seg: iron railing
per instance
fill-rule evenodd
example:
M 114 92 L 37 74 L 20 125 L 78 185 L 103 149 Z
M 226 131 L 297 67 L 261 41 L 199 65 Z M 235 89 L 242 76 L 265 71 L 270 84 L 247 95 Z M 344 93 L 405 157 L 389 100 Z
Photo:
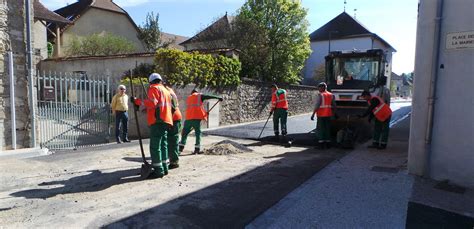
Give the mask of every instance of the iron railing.
M 37 114 L 38 120 L 38 130 L 40 146 L 51 150 L 68 149 L 76 149 L 82 147 L 97 145 L 109 142 L 110 138 L 112 118 L 110 110 L 111 93 L 110 92 L 110 78 L 106 76 L 91 76 L 81 72 L 72 73 L 38 72 L 36 79 L 38 104 Z

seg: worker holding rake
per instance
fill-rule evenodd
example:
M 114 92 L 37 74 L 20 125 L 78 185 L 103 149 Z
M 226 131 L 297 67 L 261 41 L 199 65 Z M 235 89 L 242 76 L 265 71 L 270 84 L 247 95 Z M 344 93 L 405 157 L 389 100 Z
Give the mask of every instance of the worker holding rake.
M 201 121 L 207 119 L 209 113 L 205 111 L 203 102 L 208 99 L 218 99 L 219 102 L 224 100 L 221 97 L 200 93 L 195 89 L 193 89 L 190 96 L 187 97 L 186 104 L 185 120 L 184 127 L 182 133 L 181 141 L 179 144 L 179 152 L 183 151 L 186 144 L 187 138 L 190 132 L 194 129 L 195 130 L 196 140 L 195 145 L 194 154 L 201 154 L 200 148 L 201 150 L 200 142 L 201 144 Z

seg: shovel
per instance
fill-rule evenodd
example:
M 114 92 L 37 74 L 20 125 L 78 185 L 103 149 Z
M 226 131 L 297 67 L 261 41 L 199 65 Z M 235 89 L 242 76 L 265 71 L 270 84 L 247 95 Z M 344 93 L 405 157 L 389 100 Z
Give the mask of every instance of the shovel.
M 139 122 L 138 121 L 138 117 L 137 115 L 138 113 L 136 109 L 134 109 L 134 112 L 136 124 L 140 147 L 142 159 L 144 164 L 142 164 L 140 173 L 141 177 L 141 178 L 145 179 L 148 178 L 153 171 L 152 165 L 148 163 L 145 157 L 143 146 L 142 139 Z M 130 78 L 130 86 L 132 97 L 134 97 L 134 90 L 132 82 L 132 71 L 130 71 L 129 80 Z M 141 83 L 141 78 L 140 81 Z

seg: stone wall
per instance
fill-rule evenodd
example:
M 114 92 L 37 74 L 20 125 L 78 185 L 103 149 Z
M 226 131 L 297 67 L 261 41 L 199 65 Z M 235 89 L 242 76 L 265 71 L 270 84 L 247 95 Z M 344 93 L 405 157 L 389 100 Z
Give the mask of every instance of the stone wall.
M 10 89 L 10 85 L 8 71 L 8 56 L 7 51 L 13 50 L 15 82 L 15 98 L 17 137 L 17 148 L 30 147 L 30 111 L 28 103 L 28 80 L 26 68 L 26 59 L 25 20 L 24 1 L 12 0 L 0 0 L 0 149 L 11 149 L 11 118 L 10 114 L 11 110 Z
M 224 98 L 220 108 L 220 125 L 225 125 L 248 122 L 259 120 L 263 120 L 267 118 L 270 110 L 271 98 L 271 83 L 267 83 L 246 79 L 245 79 L 239 87 L 222 90 L 221 93 Z M 287 90 L 287 97 L 289 104 L 289 115 L 293 115 L 307 113 L 313 110 L 316 92 L 316 88 L 314 87 L 294 85 L 279 85 L 280 88 Z

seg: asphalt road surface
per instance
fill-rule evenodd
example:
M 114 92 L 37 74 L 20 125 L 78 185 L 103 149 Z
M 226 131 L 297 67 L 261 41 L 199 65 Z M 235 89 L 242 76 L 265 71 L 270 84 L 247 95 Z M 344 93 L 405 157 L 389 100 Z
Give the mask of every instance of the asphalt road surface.
M 293 143 L 299 145 L 316 145 L 316 137 L 315 135 L 316 121 L 310 121 L 311 114 L 307 114 L 305 115 L 294 116 L 288 118 L 287 126 L 288 132 L 288 140 L 293 140 Z M 261 121 L 248 124 L 238 125 L 225 128 L 219 128 L 219 129 L 203 131 L 205 134 L 228 137 L 236 138 L 257 140 L 265 124 L 265 121 Z M 393 112 L 391 123 L 391 127 L 411 112 L 411 102 L 398 102 L 390 104 Z M 272 141 L 272 137 L 274 136 L 272 119 L 270 118 L 262 134 L 261 139 L 263 141 Z

